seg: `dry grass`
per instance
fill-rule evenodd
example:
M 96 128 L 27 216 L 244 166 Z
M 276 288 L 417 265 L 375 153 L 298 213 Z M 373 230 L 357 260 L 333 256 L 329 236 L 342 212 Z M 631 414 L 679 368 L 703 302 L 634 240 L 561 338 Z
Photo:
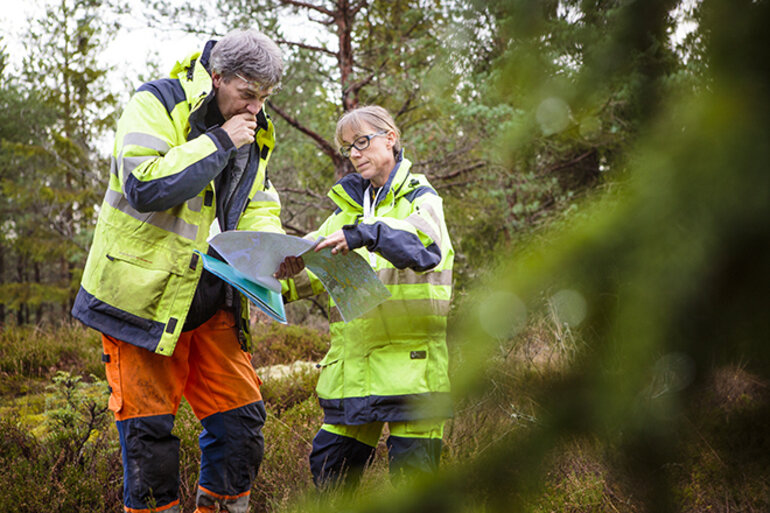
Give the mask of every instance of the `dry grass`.
M 111 425 L 99 433 L 82 463 L 69 457 L 62 439 L 39 439 L 30 434 L 32 422 L 44 422 L 47 414 L 44 392 L 55 372 L 63 367 L 83 376 L 96 368 L 100 346 L 98 337 L 77 327 L 4 331 L 0 351 L 3 415 L 0 432 L 1 466 L 14 472 L 0 470 L 0 484 L 15 501 L 39 481 L 61 495 L 47 510 L 61 512 L 98 492 L 108 497 L 81 511 L 119 511 L 121 488 L 120 459 L 115 428 Z M 662 472 L 672 485 L 678 512 L 770 512 L 770 443 L 765 433 L 770 432 L 768 384 L 743 364 L 715 369 L 692 386 L 691 401 L 682 409 L 684 419 L 675 452 Z M 567 375 L 585 350 L 579 331 L 560 321 L 553 308 L 546 302 L 542 311 L 531 314 L 528 325 L 512 339 L 500 342 L 483 375 L 484 387 L 458 396 L 455 417 L 447 423 L 442 465 L 447 469 L 460 468 L 522 438 L 541 425 L 544 416 L 535 391 L 550 379 Z M 322 414 L 313 391 L 317 372 L 309 364 L 296 373 L 284 375 L 266 374 L 263 392 L 268 413 L 265 429 L 266 451 L 259 478 L 253 489 L 252 512 L 326 510 L 330 507 L 347 507 L 349 497 L 332 495 L 322 499 L 315 494 L 307 460 L 313 436 L 322 423 Z M 537 513 L 644 512 L 641 487 L 627 463 L 616 460 L 614 442 L 591 436 L 557 440 L 542 468 L 543 483 L 522 499 L 523 510 Z M 295 326 L 288 327 L 267 323 L 253 327 L 260 347 L 253 360 L 277 365 L 319 360 L 328 346 L 328 333 Z M 181 493 L 185 510 L 193 508 L 199 460 L 198 436 L 200 425 L 184 402 L 176 420 L 175 433 L 181 440 Z M 384 443 L 385 431 L 373 464 L 367 471 L 354 498 L 360 500 L 392 494 Z M 453 371 L 458 373 L 464 347 L 454 347 Z M 472 499 L 467 507 L 485 510 L 484 500 Z M 72 481 L 97 472 L 102 474 L 90 482 Z M 38 511 L 16 503 L 15 511 Z

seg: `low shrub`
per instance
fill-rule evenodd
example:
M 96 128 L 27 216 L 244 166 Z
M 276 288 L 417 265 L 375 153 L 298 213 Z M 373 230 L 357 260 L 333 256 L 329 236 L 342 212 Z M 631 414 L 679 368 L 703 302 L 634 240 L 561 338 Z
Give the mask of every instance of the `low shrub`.
M 677 462 L 665 470 L 677 484 L 675 492 L 678 510 L 683 512 L 716 511 L 740 511 L 749 513 L 770 512 L 770 439 L 767 435 L 770 424 L 770 383 L 739 365 L 730 365 L 713 370 L 705 381 L 704 393 L 694 398 L 686 419 L 686 428 L 678 432 L 678 440 L 683 454 L 677 454 Z
M 25 393 L 30 382 L 27 378 L 49 378 L 59 370 L 87 376 L 93 375 L 101 379 L 105 377 L 104 367 L 101 361 L 101 342 L 100 335 L 94 331 L 75 324 L 64 324 L 54 327 L 20 326 L 7 326 L 0 330 L 0 382 L 3 394 Z
M 252 491 L 252 512 L 259 513 L 280 511 L 308 493 L 313 493 L 312 477 L 309 470 L 308 457 L 311 449 L 313 437 L 322 424 L 323 414 L 315 396 L 313 395 L 285 410 L 280 416 L 268 411 L 268 418 L 264 429 L 265 441 L 265 455 L 259 475 Z
M 298 325 L 285 325 L 275 322 L 254 324 L 252 329 L 255 347 L 252 361 L 255 367 L 260 367 L 279 364 L 290 364 L 299 360 L 317 362 L 324 356 L 329 347 L 329 333 Z
M 172 433 L 180 439 L 179 459 L 180 481 L 180 502 L 182 511 L 195 511 L 195 501 L 198 483 L 200 459 L 199 435 L 202 430 L 201 425 L 186 400 L 183 398 L 176 416 Z
M 116 430 L 109 425 L 110 416 L 106 414 L 106 400 L 98 400 L 94 387 L 100 387 L 98 382 L 88 384 L 66 373 L 59 373 L 53 387 L 44 421 L 48 426 L 41 436 L 35 436 L 24 425 L 18 415 L 13 413 L 0 419 L 0 490 L 0 511 L 68 513 L 72 512 L 97 513 L 122 511 L 122 468 Z
M 313 396 L 318 376 L 318 372 L 312 363 L 302 362 L 297 362 L 292 366 L 286 366 L 288 373 L 279 377 L 271 377 L 270 374 L 265 375 L 260 373 L 259 368 L 257 371 L 264 381 L 261 390 L 267 410 L 275 415 L 280 416 L 283 412 L 297 404 L 302 402 Z

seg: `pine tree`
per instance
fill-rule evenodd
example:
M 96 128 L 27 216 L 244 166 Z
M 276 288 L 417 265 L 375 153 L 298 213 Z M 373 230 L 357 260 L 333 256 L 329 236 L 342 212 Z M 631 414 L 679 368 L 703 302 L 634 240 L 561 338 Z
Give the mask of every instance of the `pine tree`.
M 103 47 L 107 30 L 106 6 L 103 2 L 87 0 L 65 0 L 49 6 L 41 17 L 31 20 L 23 69 L 24 87 L 6 82 L 4 92 L 9 108 L 3 110 L 10 132 L 3 135 L 4 185 L 10 230 L 6 230 L 6 242 L 12 250 L 5 257 L 5 303 L 17 311 L 17 323 L 39 322 L 45 319 L 46 305 L 59 306 L 53 313 L 56 319 L 67 315 L 79 281 L 78 271 L 82 265 L 94 220 L 94 211 L 101 185 L 97 173 L 108 168 L 106 160 L 99 156 L 96 143 L 106 125 L 113 125 L 115 97 L 108 91 L 105 79 L 108 68 L 98 64 L 98 55 Z

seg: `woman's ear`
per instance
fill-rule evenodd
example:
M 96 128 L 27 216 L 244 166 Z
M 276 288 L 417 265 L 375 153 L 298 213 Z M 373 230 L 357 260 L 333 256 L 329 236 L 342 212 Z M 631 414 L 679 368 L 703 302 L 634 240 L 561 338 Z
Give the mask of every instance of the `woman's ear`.
M 387 139 L 386 143 L 388 149 L 392 149 L 395 144 L 396 140 L 396 136 L 394 131 L 390 130 L 387 134 Z

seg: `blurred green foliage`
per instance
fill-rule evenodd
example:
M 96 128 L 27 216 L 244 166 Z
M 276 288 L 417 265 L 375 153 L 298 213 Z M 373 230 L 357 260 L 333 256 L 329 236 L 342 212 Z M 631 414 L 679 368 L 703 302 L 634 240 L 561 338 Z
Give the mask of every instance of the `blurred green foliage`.
M 767 266 L 770 246 L 764 221 L 770 213 L 770 175 L 766 173 L 770 76 L 764 62 L 769 40 L 764 25 L 770 14 L 768 2 L 703 1 L 697 12 L 708 72 L 697 91 L 671 91 L 663 78 L 670 58 L 661 45 L 675 2 L 610 2 L 562 2 L 581 10 L 586 18 L 601 12 L 612 20 L 606 41 L 584 65 L 574 83 L 578 94 L 611 82 L 621 74 L 637 78 L 628 90 L 637 103 L 632 111 L 638 138 L 624 157 L 624 174 L 614 180 L 610 203 L 600 197 L 585 204 L 586 217 L 548 235 L 548 244 L 506 252 L 506 262 L 467 299 L 455 329 L 465 366 L 453 383 L 463 393 L 483 394 L 493 383 L 483 377 L 491 355 L 500 346 L 499 334 L 484 321 L 485 298 L 496 292 L 509 299 L 510 318 L 515 320 L 519 303 L 533 312 L 545 291 L 571 291 L 568 296 L 585 305 L 585 318 L 579 323 L 586 345 L 566 373 L 558 373 L 532 388 L 537 424 L 524 434 L 503 440 L 491 451 L 449 470 L 435 481 L 405 492 L 399 511 L 464 511 L 484 502 L 486 511 L 526 510 L 530 498 L 541 491 L 545 457 L 555 448 L 576 437 L 599 437 L 614 468 L 632 484 L 641 511 L 665 512 L 693 506 L 671 491 L 680 483 L 665 469 L 680 463 L 691 438 L 681 436 L 697 413 L 694 401 L 708 393 L 713 374 L 722 367 L 742 363 L 752 379 L 766 387 L 768 375 L 767 316 L 763 313 L 770 277 Z M 548 20 L 545 2 L 521 1 L 496 3 L 508 16 L 505 30 L 512 46 L 500 59 L 500 92 L 536 117 L 539 91 L 552 89 L 559 78 L 542 73 L 542 52 L 535 43 L 548 42 L 543 20 Z M 765 394 L 754 393 L 746 410 L 731 412 L 729 424 L 742 427 L 715 450 L 724 482 L 745 483 L 761 493 L 746 504 L 746 494 L 729 488 L 724 503 L 761 512 L 770 504 L 767 443 L 745 434 L 765 431 L 770 419 L 770 407 Z M 506 135 L 513 160 L 534 135 L 519 131 Z M 359 511 L 388 510 L 385 501 Z M 743 466 L 766 469 L 748 476 Z M 729 453 L 738 453 L 748 461 L 740 465 Z M 569 105 L 577 100 L 562 94 L 557 96 Z

